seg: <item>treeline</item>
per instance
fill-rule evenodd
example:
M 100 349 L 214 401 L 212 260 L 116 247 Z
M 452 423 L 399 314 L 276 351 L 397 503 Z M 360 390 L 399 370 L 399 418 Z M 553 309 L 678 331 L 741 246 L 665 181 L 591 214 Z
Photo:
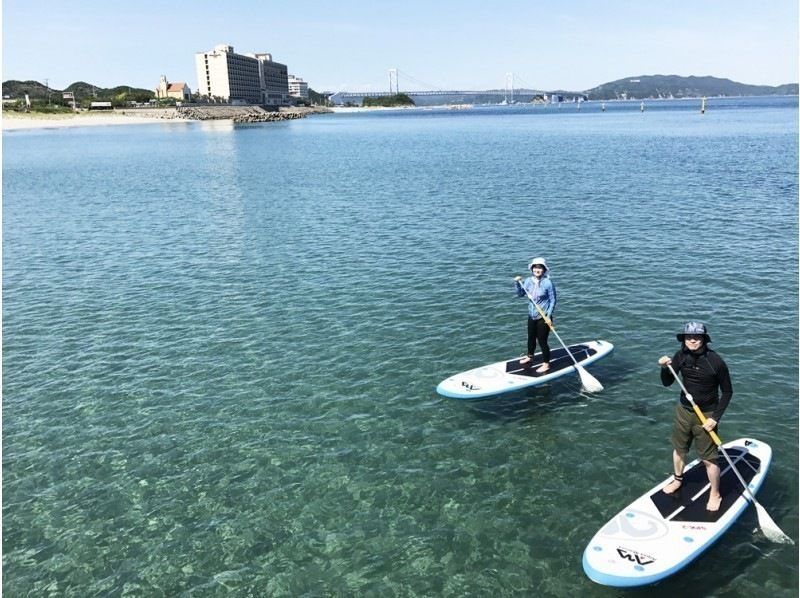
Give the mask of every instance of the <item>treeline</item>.
M 64 98 L 64 93 L 71 93 L 79 108 L 88 108 L 92 102 L 110 102 L 113 107 L 123 107 L 128 106 L 132 103 L 146 103 L 155 98 L 155 91 L 125 86 L 119 86 L 112 88 L 101 88 L 85 82 L 75 82 L 63 90 L 51 88 L 37 81 L 25 81 L 9 80 L 2 83 L 2 91 L 5 105 L 9 99 L 23 106 L 27 95 L 32 107 L 37 110 L 66 108 L 71 108 L 73 102 L 72 98 Z
M 402 93 L 398 93 L 390 96 L 374 97 L 364 97 L 362 103 L 362 107 L 387 107 L 410 106 L 414 106 L 415 102 L 406 94 Z
M 75 82 L 62 90 L 48 87 L 37 81 L 27 81 L 9 80 L 2 83 L 2 93 L 5 101 L 3 106 L 8 106 L 9 101 L 13 101 L 12 107 L 24 108 L 26 94 L 30 100 L 32 109 L 39 111 L 71 109 L 73 99 L 63 97 L 63 93 L 72 93 L 79 108 L 89 108 L 92 102 L 110 102 L 114 108 L 123 108 L 132 104 L 150 103 L 156 99 L 154 90 L 122 86 L 111 88 L 103 88 L 84 82 Z M 309 88 L 309 101 L 295 100 L 298 105 L 320 105 L 325 106 L 329 104 L 328 97 Z M 157 100 L 159 105 L 174 105 L 177 101 L 173 98 L 162 98 Z M 193 93 L 193 101 L 203 101 L 198 93 Z

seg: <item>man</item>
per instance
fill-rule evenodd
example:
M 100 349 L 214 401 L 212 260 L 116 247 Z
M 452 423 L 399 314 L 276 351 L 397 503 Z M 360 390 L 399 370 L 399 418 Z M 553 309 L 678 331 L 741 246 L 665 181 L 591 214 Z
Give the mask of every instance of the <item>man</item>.
M 682 345 L 673 357 L 663 356 L 658 360 L 661 367 L 661 380 L 664 386 L 671 386 L 675 379 L 667 366 L 672 365 L 674 370 L 682 376 L 685 387 L 707 419 L 706 424 L 702 425 L 682 390 L 676 407 L 671 440 L 673 448 L 673 480 L 662 490 L 667 494 L 673 494 L 679 491 L 682 485 L 684 468 L 689 448 L 694 440 L 696 449 L 704 463 L 710 486 L 710 493 L 706 508 L 712 512 L 718 510 L 722 499 L 719 491 L 720 481 L 720 470 L 717 464 L 718 450 L 709 433 L 716 428 L 731 399 L 733 392 L 728 368 L 723 359 L 707 346 L 711 341 L 706 324 L 693 321 L 685 325 L 682 333 L 676 335 Z

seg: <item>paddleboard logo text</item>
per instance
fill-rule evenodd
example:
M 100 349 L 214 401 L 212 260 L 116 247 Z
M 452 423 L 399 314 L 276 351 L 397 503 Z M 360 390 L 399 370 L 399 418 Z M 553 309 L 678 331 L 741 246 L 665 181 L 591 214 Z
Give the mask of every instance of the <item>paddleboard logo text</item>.
M 478 390 L 480 389 L 480 387 L 476 385 L 471 384 L 465 381 L 462 381 L 461 384 L 462 386 L 471 391 Z
M 628 560 L 642 566 L 655 562 L 655 558 L 635 551 L 623 548 L 617 547 L 617 551 L 621 558 Z
M 682 529 L 694 530 L 696 531 L 701 530 L 699 531 L 704 531 L 708 528 L 702 525 L 684 524 L 682 526 Z

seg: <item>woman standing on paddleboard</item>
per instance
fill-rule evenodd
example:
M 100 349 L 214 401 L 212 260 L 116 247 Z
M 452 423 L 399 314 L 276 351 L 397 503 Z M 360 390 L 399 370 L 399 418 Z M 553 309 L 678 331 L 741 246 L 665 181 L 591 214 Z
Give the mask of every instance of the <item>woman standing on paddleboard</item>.
M 549 271 L 544 258 L 539 257 L 532 260 L 528 267 L 533 275 L 524 280 L 518 275 L 515 279 L 515 286 L 518 297 L 529 297 L 527 328 L 527 354 L 519 362 L 522 366 L 530 362 L 535 352 L 537 341 L 541 347 L 543 364 L 535 371 L 539 373 L 547 372 L 550 368 L 550 349 L 548 343 L 548 339 L 552 317 L 556 304 L 556 288 L 549 276 Z M 546 320 L 537 308 L 537 304 L 548 320 Z

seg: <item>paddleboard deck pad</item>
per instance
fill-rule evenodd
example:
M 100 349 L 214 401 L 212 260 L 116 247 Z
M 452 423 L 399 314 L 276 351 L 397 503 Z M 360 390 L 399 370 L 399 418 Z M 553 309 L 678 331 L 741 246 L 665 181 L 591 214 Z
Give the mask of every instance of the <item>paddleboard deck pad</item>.
M 709 486 L 704 464 L 698 459 L 685 467 L 683 484 L 677 493 L 667 495 L 661 490 L 673 480 L 671 476 L 629 505 L 606 524 L 588 543 L 583 556 L 583 567 L 587 577 L 600 584 L 615 587 L 633 587 L 653 584 L 683 569 L 719 538 L 745 510 L 750 503 L 743 486 L 720 451 L 718 463 L 721 471 L 720 492 L 723 500 L 717 512 L 705 510 L 709 495 Z M 770 466 L 772 451 L 768 444 L 752 439 L 739 439 L 722 445 L 753 495 L 758 491 Z
M 521 357 L 480 367 L 457 374 L 441 382 L 436 389 L 439 394 L 455 399 L 480 399 L 547 383 L 562 376 L 576 372 L 575 364 L 562 346 L 561 348 L 551 350 L 550 369 L 544 373 L 535 372 L 542 363 L 541 353 L 536 353 L 528 364 L 520 364 Z M 575 360 L 582 366 L 588 365 L 609 354 L 613 349 L 613 345 L 606 341 L 598 340 L 572 345 L 568 347 Z

